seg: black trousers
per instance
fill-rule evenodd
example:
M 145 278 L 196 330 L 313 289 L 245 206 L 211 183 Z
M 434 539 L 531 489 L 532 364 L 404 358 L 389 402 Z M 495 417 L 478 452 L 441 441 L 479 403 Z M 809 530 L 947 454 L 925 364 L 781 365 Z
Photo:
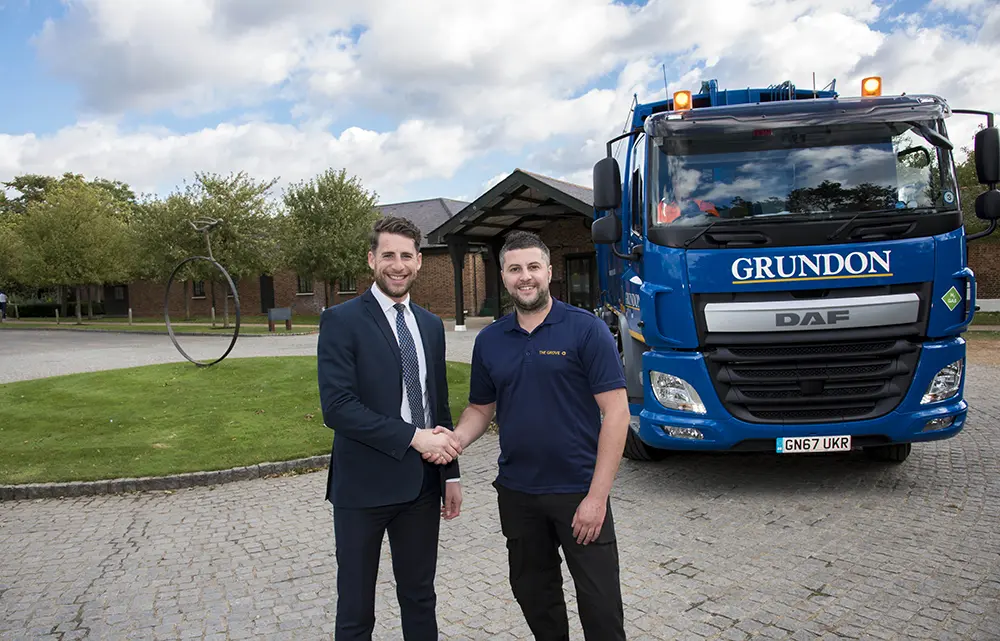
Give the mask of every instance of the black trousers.
M 561 560 L 558 550 L 561 546 L 576 589 L 579 613 L 586 641 L 625 641 L 622 597 L 620 588 L 618 551 L 611 508 L 609 499 L 606 517 L 597 540 L 587 545 L 578 545 L 572 531 L 573 515 L 586 494 L 558 494 L 532 495 L 514 491 L 496 484 L 501 527 L 507 543 L 511 587 L 528 625 L 537 641 L 569 641 L 568 618 L 562 586 Z
M 388 532 L 398 602 L 400 606 L 403 638 L 407 641 L 437 641 L 435 577 L 439 539 L 441 496 L 439 471 L 425 463 L 425 478 L 419 497 L 410 503 L 362 509 L 334 508 L 334 523 L 337 565 L 337 603 L 335 641 L 370 641 L 375 623 L 375 589 L 383 539 Z

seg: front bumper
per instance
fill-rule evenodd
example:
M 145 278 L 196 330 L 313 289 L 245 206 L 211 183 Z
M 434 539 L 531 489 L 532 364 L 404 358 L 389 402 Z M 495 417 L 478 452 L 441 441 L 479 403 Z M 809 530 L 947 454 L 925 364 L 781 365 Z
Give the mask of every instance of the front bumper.
M 965 357 L 966 345 L 962 338 L 952 338 L 942 341 L 924 343 L 910 387 L 897 407 L 886 415 L 868 420 L 805 424 L 785 423 L 752 423 L 735 418 L 722 405 L 711 380 L 705 360 L 700 353 L 647 351 L 643 355 L 644 406 L 639 415 L 638 436 L 649 446 L 662 449 L 690 450 L 775 451 L 775 438 L 796 436 L 832 436 L 851 435 L 854 447 L 937 440 L 955 436 L 964 428 L 968 405 L 964 399 L 965 367 L 958 393 L 950 399 L 925 405 L 919 404 L 931 381 L 941 368 Z M 666 409 L 659 404 L 652 392 L 649 374 L 651 370 L 666 372 L 682 378 L 696 389 L 705 406 L 706 414 L 696 414 Z M 666 426 L 697 428 L 703 437 L 699 439 L 673 437 L 667 434 Z M 948 427 L 925 431 L 929 421 L 941 418 L 954 418 Z

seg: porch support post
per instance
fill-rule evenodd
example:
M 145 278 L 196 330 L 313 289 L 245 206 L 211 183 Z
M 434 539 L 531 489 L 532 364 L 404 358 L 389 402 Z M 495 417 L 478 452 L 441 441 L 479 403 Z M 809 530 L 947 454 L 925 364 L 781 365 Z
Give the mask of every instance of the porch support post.
M 504 315 L 501 307 L 502 299 L 502 293 L 504 289 L 502 270 L 500 263 L 500 251 L 504 243 L 504 238 L 498 238 L 491 241 L 489 247 L 490 259 L 495 277 L 495 283 L 494 316 L 494 320 L 498 319 Z
M 464 308 L 464 269 L 465 257 L 468 251 L 468 242 L 463 238 L 456 237 L 447 239 L 448 248 L 453 262 L 454 272 L 454 287 L 456 311 L 455 318 L 455 331 L 466 331 Z

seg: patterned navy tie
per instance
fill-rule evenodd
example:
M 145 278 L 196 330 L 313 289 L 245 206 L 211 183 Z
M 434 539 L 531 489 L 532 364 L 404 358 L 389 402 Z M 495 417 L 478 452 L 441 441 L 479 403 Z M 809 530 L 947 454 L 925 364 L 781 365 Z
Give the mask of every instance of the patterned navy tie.
M 419 363 L 413 337 L 409 330 L 404 317 L 405 305 L 397 302 L 394 306 L 397 312 L 396 319 L 396 325 L 401 354 L 403 379 L 411 413 L 411 423 L 418 428 L 425 428 L 425 420 L 422 389 L 419 379 Z

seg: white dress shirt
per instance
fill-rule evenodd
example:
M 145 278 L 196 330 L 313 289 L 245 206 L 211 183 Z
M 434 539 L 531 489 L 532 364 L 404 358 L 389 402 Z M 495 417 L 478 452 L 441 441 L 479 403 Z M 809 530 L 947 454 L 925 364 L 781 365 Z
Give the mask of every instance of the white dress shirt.
M 427 380 L 427 363 L 421 336 L 415 317 L 410 307 L 410 298 L 408 294 L 402 302 L 404 306 L 405 322 L 414 340 L 419 366 L 419 378 L 422 389 L 422 401 L 425 417 L 424 424 L 426 428 L 432 428 L 436 426 L 432 423 Z M 382 310 L 398 344 L 399 340 L 396 327 L 396 320 L 398 313 L 394 306 L 396 303 L 385 294 L 374 282 L 371 290 Z M 404 378 L 402 386 L 401 419 L 410 423 L 412 419 Z M 461 482 L 459 477 L 445 480 L 449 482 Z
M 419 366 L 419 378 L 421 386 L 422 403 L 424 410 L 424 427 L 433 428 L 429 400 L 429 395 L 427 383 L 427 363 L 420 331 L 410 306 L 410 298 L 408 294 L 402 303 L 405 307 L 405 322 L 414 340 Z M 399 344 L 399 337 L 397 333 L 397 310 L 393 307 L 396 303 L 385 294 L 374 282 L 371 289 L 383 312 L 398 344 Z M 405 379 L 402 385 L 401 417 L 403 421 L 412 422 L 412 416 L 408 400 Z

